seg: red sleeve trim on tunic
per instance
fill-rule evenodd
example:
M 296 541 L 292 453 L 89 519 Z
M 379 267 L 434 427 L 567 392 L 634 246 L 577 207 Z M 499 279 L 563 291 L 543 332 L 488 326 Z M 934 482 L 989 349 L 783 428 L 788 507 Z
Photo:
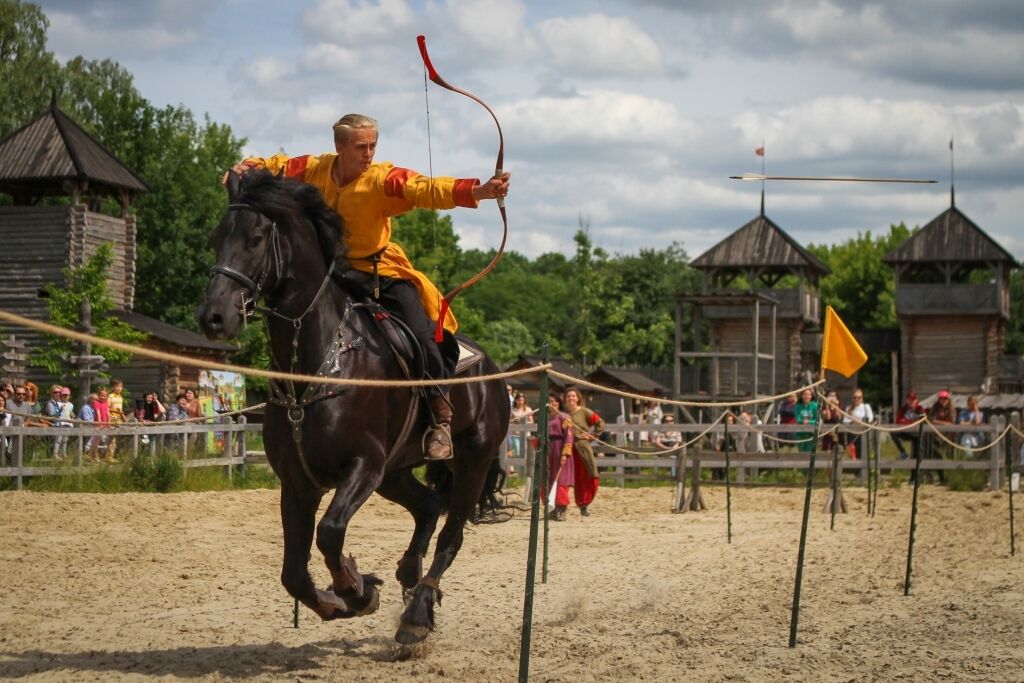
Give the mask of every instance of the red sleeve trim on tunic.
M 404 190 L 407 183 L 410 179 L 419 175 L 418 173 L 410 169 L 395 167 L 388 174 L 384 182 L 384 192 L 386 196 L 400 199 L 404 198 Z
M 284 175 L 289 178 L 293 178 L 301 180 L 305 180 L 305 173 L 310 156 L 308 155 L 291 158 L 285 164 Z
M 456 206 L 470 208 L 475 208 L 479 205 L 473 197 L 473 188 L 480 184 L 478 179 L 460 179 L 455 182 L 453 190 L 453 199 Z

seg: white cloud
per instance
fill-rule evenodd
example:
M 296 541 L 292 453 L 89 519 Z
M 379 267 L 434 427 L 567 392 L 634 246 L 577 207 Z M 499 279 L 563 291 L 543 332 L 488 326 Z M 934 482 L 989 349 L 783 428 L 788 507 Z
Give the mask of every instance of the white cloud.
M 359 50 L 375 43 L 390 41 L 409 33 L 416 22 L 416 16 L 405 0 L 380 0 L 376 2 L 369 0 L 319 0 L 316 4 L 302 13 L 299 26 L 308 33 L 325 41 Z
M 594 14 L 581 17 L 558 17 L 541 22 L 537 27 L 551 58 L 551 66 L 557 69 L 571 72 L 575 75 L 598 76 L 652 77 L 661 75 L 665 68 L 662 53 L 656 42 L 644 31 L 629 19 Z
M 733 121 L 750 145 L 759 144 L 761 139 L 767 139 L 768 159 L 840 160 L 844 157 L 864 161 L 888 159 L 931 164 L 944 155 L 950 135 L 955 135 L 958 151 L 1013 152 L 1017 157 L 1024 148 L 1024 124 L 1021 105 L 1003 103 L 952 107 L 920 100 L 895 101 L 847 97 L 814 99 L 768 114 L 745 112 Z
M 667 150 L 677 147 L 695 134 L 696 126 L 681 115 L 673 103 L 629 92 L 596 89 L 583 91 L 571 97 L 540 97 L 521 100 L 501 107 L 502 117 L 506 122 L 506 128 L 535 153 L 553 149 L 586 147 L 597 153 L 604 149 L 649 150 L 654 147 Z
M 448 33 L 454 28 L 459 35 L 451 40 L 459 45 L 459 53 L 463 60 L 480 61 L 490 64 L 501 63 L 511 60 L 522 60 L 537 50 L 537 41 L 525 24 L 526 6 L 519 0 L 446 0 L 444 7 L 435 12 L 437 31 Z

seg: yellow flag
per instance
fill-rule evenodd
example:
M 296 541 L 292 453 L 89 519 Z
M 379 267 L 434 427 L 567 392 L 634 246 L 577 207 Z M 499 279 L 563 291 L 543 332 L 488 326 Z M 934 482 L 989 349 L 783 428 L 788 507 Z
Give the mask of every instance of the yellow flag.
M 839 373 L 848 378 L 864 365 L 868 358 L 852 334 L 831 306 L 827 306 L 822 349 L 822 376 L 827 368 Z

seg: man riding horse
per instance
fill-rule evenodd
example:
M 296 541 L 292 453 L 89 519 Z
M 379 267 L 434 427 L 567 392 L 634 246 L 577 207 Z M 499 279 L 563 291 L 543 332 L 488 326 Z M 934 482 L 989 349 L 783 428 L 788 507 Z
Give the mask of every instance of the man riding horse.
M 372 276 L 372 296 L 383 307 L 400 318 L 416 334 L 424 353 L 425 372 L 431 379 L 445 379 L 451 375 L 454 363 L 446 363 L 434 333 L 438 323 L 447 333 L 454 334 L 458 325 L 450 308 L 440 322 L 442 294 L 423 273 L 415 269 L 400 246 L 391 241 L 391 217 L 403 214 L 414 208 L 445 209 L 460 207 L 476 208 L 481 200 L 503 198 L 509 190 L 509 172 L 482 183 L 478 179 L 430 178 L 411 170 L 373 161 L 379 134 L 377 121 L 364 115 L 347 114 L 333 125 L 335 153 L 289 157 L 283 154 L 266 158 L 248 157 L 231 169 L 240 175 L 253 168 L 263 168 L 309 184 L 319 189 L 327 205 L 333 208 L 343 219 L 349 252 L 346 257 L 356 271 Z M 452 412 L 446 385 L 428 388 L 433 425 L 424 439 L 426 460 L 445 460 L 453 457 L 450 431 Z

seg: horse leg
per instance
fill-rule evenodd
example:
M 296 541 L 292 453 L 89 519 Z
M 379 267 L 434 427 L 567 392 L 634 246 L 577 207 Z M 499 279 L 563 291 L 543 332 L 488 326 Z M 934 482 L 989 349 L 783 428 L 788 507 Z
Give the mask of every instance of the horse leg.
M 395 636 L 396 642 L 406 645 L 423 641 L 434 627 L 434 603 L 440 604 L 442 595 L 439 585 L 440 578 L 453 561 L 463 543 L 465 525 L 475 510 L 490 461 L 481 458 L 477 461 L 453 461 L 453 489 L 447 517 L 437 540 L 434 556 L 428 572 L 420 579 L 402 615 L 399 627 Z M 466 452 L 467 447 L 479 452 L 480 444 L 464 443 L 456 446 L 459 452 Z
M 308 571 L 308 564 L 316 513 L 321 497 L 315 493 L 295 491 L 291 486 L 283 482 L 281 490 L 280 504 L 284 542 L 284 557 L 281 576 L 281 580 L 288 593 L 308 607 L 322 616 L 323 609 L 318 598 L 316 589 Z
M 383 581 L 372 574 L 359 574 L 354 556 L 350 555 L 346 558 L 343 553 L 344 540 L 349 520 L 380 484 L 381 474 L 366 471 L 366 460 L 356 460 L 350 467 L 348 473 L 340 479 L 343 483 L 337 488 L 327 510 L 317 526 L 317 547 L 323 554 L 333 582 L 327 591 L 316 591 L 321 601 L 331 604 L 333 609 L 327 615 L 321 614 L 324 619 L 345 618 L 370 614 L 376 611 L 379 605 L 379 592 L 377 588 Z
M 408 549 L 398 563 L 396 578 L 403 587 L 403 591 L 407 596 L 418 583 L 422 575 L 422 563 L 437 524 L 441 509 L 441 503 L 436 492 L 416 479 L 411 470 L 406 469 L 386 476 L 377 491 L 383 497 L 404 507 L 413 516 L 415 527 Z

